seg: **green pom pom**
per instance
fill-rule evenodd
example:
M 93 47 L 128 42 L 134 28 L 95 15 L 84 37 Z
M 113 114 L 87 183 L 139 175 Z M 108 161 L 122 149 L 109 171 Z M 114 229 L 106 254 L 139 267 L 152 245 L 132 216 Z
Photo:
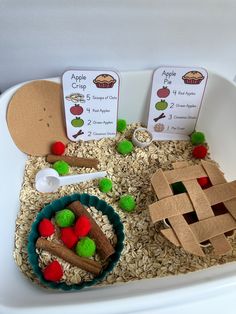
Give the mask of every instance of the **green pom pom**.
M 202 144 L 205 142 L 205 137 L 204 133 L 200 132 L 196 132 L 196 130 L 193 134 L 192 132 L 191 138 L 191 142 L 193 145 L 197 145 Z
M 174 183 L 171 185 L 173 192 L 175 195 L 178 194 L 184 193 L 187 192 L 185 187 L 183 183 L 181 182 L 177 182 L 175 183 Z
M 53 169 L 55 169 L 58 173 L 60 175 L 64 175 L 68 174 L 69 170 L 69 166 L 68 163 L 64 162 L 66 161 L 60 160 L 56 162 L 53 165 Z
M 60 227 L 68 227 L 73 225 L 75 219 L 75 215 L 71 210 L 67 209 L 64 209 L 57 212 L 56 211 L 55 220 L 56 224 Z
M 127 125 L 126 120 L 122 119 L 118 119 L 117 122 L 117 131 L 121 133 L 123 133 L 126 129 Z
M 125 155 L 131 153 L 133 150 L 133 146 L 132 142 L 127 140 L 122 140 L 124 141 L 119 142 L 117 146 L 117 150 L 120 154 Z
M 94 255 L 96 250 L 96 245 L 94 241 L 90 238 L 88 237 L 84 237 L 78 242 L 75 248 L 77 255 L 79 255 L 81 257 L 90 257 Z
M 111 191 L 112 187 L 112 181 L 110 179 L 106 178 L 102 178 L 99 182 L 99 187 L 100 191 L 104 193 L 109 193 L 107 192 Z
M 124 195 L 120 198 L 119 203 L 119 207 L 125 211 L 130 212 L 134 211 L 135 207 L 136 207 L 136 203 L 134 197 L 130 195 Z

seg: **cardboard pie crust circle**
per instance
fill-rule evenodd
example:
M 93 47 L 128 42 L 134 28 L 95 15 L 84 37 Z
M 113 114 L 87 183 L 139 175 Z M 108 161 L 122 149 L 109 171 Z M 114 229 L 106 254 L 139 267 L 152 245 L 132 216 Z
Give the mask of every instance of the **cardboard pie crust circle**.
M 51 144 L 56 141 L 61 141 L 66 144 L 69 141 L 66 136 L 64 115 L 62 103 L 62 93 L 60 84 L 53 82 L 43 80 L 41 81 L 34 81 L 26 84 L 16 91 L 9 103 L 7 113 L 7 120 L 9 131 L 13 140 L 16 145 L 22 152 L 35 156 L 43 156 L 49 153 Z

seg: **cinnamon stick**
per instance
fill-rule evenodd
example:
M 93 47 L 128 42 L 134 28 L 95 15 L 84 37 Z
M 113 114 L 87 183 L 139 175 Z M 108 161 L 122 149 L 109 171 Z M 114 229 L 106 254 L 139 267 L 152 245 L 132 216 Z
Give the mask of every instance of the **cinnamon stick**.
M 84 207 L 79 201 L 75 201 L 68 206 L 66 207 L 73 211 L 75 215 L 79 217 L 83 215 L 87 216 L 89 218 L 91 225 L 90 236 L 95 240 L 97 249 L 102 259 L 105 260 L 113 254 L 115 253 L 115 251 L 113 247 L 105 235 L 92 217 Z
M 62 160 L 66 162 L 71 166 L 84 167 L 89 168 L 93 168 L 97 169 L 99 163 L 98 159 L 89 158 L 85 158 L 72 156 L 61 156 L 49 154 L 46 158 L 46 161 L 50 163 L 53 163 L 57 161 Z
M 56 256 L 61 258 L 65 261 L 84 270 L 92 273 L 96 275 L 97 275 L 101 272 L 102 268 L 101 264 L 93 260 L 88 259 L 86 258 L 80 257 L 73 252 L 73 251 L 62 245 L 53 242 L 42 238 L 38 238 L 36 242 L 36 246 L 37 248 L 42 249 Z
M 72 135 L 74 139 L 75 138 L 76 139 L 79 135 L 83 135 L 85 133 L 81 130 L 79 130 L 76 134 Z

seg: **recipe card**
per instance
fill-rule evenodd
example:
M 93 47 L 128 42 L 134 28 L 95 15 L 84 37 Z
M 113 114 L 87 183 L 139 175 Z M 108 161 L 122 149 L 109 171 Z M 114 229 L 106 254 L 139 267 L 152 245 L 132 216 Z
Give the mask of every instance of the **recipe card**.
M 161 66 L 154 71 L 153 78 L 151 96 L 148 123 L 148 130 L 152 132 L 154 139 L 159 140 L 183 140 L 188 139 L 191 134 L 194 130 L 198 117 L 205 89 L 208 75 L 206 69 L 195 67 L 189 67 Z
M 83 70 L 69 70 L 64 73 L 62 77 L 65 114 L 67 133 L 68 138 L 72 141 L 87 140 L 96 140 L 107 137 L 116 137 L 117 118 L 120 82 L 118 74 L 113 71 Z

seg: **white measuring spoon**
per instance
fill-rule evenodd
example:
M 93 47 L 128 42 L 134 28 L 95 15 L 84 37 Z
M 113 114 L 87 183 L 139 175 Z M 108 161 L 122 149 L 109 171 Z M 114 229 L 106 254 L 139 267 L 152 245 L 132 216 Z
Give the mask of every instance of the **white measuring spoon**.
M 75 175 L 63 176 L 59 176 L 58 172 L 55 170 L 51 168 L 46 168 L 41 170 L 36 174 L 35 181 L 35 186 L 38 191 L 43 193 L 47 193 L 56 192 L 60 186 L 84 182 L 90 180 L 101 178 L 105 177 L 107 175 L 106 171 L 97 172 L 91 173 L 87 173 Z

